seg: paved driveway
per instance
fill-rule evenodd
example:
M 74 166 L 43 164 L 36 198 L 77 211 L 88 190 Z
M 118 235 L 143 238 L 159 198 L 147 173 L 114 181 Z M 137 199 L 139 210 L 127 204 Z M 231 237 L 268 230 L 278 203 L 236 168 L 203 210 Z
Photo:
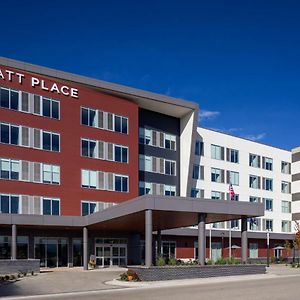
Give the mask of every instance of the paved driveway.
M 39 275 L 25 277 L 15 282 L 0 285 L 0 297 L 7 296 L 23 296 L 47 294 L 83 291 L 115 289 L 119 287 L 104 284 L 104 282 L 117 278 L 125 269 L 118 268 L 108 269 L 103 269 L 84 271 L 82 269 L 72 268 L 73 269 L 56 270 L 52 270 L 38 274 Z

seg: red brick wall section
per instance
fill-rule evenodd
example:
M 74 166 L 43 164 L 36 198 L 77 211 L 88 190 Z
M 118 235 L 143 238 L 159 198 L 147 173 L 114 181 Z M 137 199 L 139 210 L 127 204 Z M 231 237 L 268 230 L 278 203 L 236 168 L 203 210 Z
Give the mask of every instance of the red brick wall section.
M 60 140 L 61 152 L 57 153 L 9 145 L 0 144 L 0 157 L 42 162 L 61 165 L 61 182 L 60 186 L 0 180 L 0 192 L 31 195 L 51 196 L 61 198 L 61 215 L 80 215 L 80 200 L 93 200 L 119 203 L 138 196 L 138 105 L 129 101 L 102 93 L 91 88 L 40 76 L 21 71 L 18 72 L 25 74 L 25 78 L 21 86 L 16 77 L 13 81 L 0 80 L 0 86 L 13 88 L 55 99 L 60 101 L 60 120 L 52 119 L 21 112 L 0 108 L 0 121 L 8 122 L 26 126 L 33 127 L 60 133 Z M 125 164 L 81 157 L 80 152 L 80 137 L 83 137 L 106 141 L 129 146 L 129 163 Z M 129 135 L 112 132 L 80 125 L 80 106 L 84 106 L 114 113 L 128 117 L 129 121 Z M 99 170 L 129 175 L 129 193 L 124 193 L 85 189 L 81 188 L 81 169 Z M 52 94 L 48 91 L 44 91 L 39 88 L 32 88 L 30 80 L 31 76 L 43 79 L 50 85 L 55 82 L 79 89 L 79 98 L 75 99 L 68 96 Z M 2 70 L 8 68 L 0 66 Z M 11 68 L 7 69 L 17 71 Z

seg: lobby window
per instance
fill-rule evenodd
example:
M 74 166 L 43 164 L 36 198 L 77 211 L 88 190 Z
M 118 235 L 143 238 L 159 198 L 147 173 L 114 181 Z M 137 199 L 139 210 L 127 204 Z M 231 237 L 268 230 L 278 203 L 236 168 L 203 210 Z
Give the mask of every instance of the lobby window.
M 239 183 L 239 173 L 237 172 L 231 171 L 227 171 L 227 181 L 228 185 L 230 183 L 233 185 L 237 185 L 238 187 Z
M 204 180 L 204 166 L 202 166 L 194 164 L 193 167 L 193 179 L 202 180 Z
M 54 133 L 50 132 L 43 131 L 42 134 L 42 149 L 45 150 L 53 151 L 58 152 L 60 151 L 60 138 L 59 134 Z
M 202 189 L 192 188 L 191 191 L 191 197 L 194 198 L 204 198 L 204 190 Z
M 165 160 L 165 174 L 168 175 L 176 176 L 176 163 L 175 161 Z
M 211 148 L 211 158 L 214 159 L 220 160 L 224 160 L 224 147 L 219 146 L 217 145 L 213 145 L 212 143 Z
M 162 241 L 162 246 L 161 252 L 163 256 L 165 259 L 176 258 L 176 242 L 168 241 Z
M 81 186 L 87 188 L 91 188 L 96 189 L 97 185 L 97 171 L 87 170 L 81 170 Z
M 249 187 L 252 188 L 260 189 L 260 177 L 252 175 L 250 175 L 249 178 Z
M 128 161 L 128 147 L 117 145 L 115 145 L 114 148 L 114 160 L 117 162 L 127 163 Z
M 4 88 L 0 88 L 0 107 L 5 108 L 16 110 L 20 109 L 19 108 L 19 91 L 17 91 L 9 89 Z
M 204 143 L 202 141 L 196 140 L 195 147 L 195 155 L 202 156 L 204 155 Z
M 264 169 L 272 171 L 273 169 L 273 159 L 271 158 L 264 157 L 262 158 L 263 164 L 263 169 Z
M 263 178 L 263 189 L 269 191 L 273 191 L 273 179 L 269 178 Z
M 0 178 L 3 179 L 19 180 L 20 166 L 20 161 L 16 160 L 4 159 L 0 159 L 0 173 L 1 177 Z
M 58 184 L 60 183 L 60 167 L 58 166 L 46 164 L 44 164 L 42 165 L 43 171 L 43 183 Z
M 0 125 L 1 129 L 0 136 L 0 142 L 2 143 L 14 145 L 19 145 L 19 138 L 20 140 L 19 131 L 20 131 L 19 126 L 17 126 L 9 124 L 1 123 Z
M 239 151 L 234 149 L 231 149 L 227 148 L 227 161 L 234 163 L 239 163 Z
M 291 163 L 283 161 L 281 163 L 281 173 L 286 174 L 291 174 Z
M 19 196 L 6 194 L 0 194 L 0 213 L 13 214 L 18 214 L 19 212 Z
M 291 191 L 291 184 L 288 182 L 282 181 L 281 184 L 281 192 L 284 193 L 290 193 Z
M 116 115 L 114 117 L 114 131 L 121 133 L 127 134 L 128 132 L 128 118 L 126 117 L 124 117 Z
M 93 140 L 83 139 L 81 139 L 81 152 L 82 156 L 87 157 L 96 158 L 97 156 L 97 141 Z
M 168 185 L 164 185 L 164 195 L 167 196 L 176 196 L 176 186 Z
M 139 184 L 139 195 L 152 194 L 153 194 L 153 192 L 152 183 L 146 182 L 144 182 L 140 181 Z
M 258 258 L 258 243 L 249 243 L 249 257 L 254 259 L 257 258 Z
M 264 200 L 265 206 L 265 210 L 268 211 L 273 211 L 273 199 L 265 198 Z
M 271 219 L 265 219 L 264 222 L 264 228 L 265 226 L 264 230 L 267 231 L 273 231 L 273 220 Z
M 164 141 L 164 145 L 165 149 L 169 149 L 175 151 L 176 151 L 176 136 L 174 135 L 168 134 L 163 135 L 165 136 Z
M 255 154 L 249 154 L 249 166 L 253 167 L 260 168 L 260 156 Z
M 224 193 L 217 191 L 211 191 L 211 199 L 218 200 L 224 200 Z
M 44 198 L 43 197 L 42 202 L 43 208 L 42 206 L 43 215 L 60 215 L 60 201 L 59 199 L 45 198 Z
M 114 174 L 114 185 L 115 189 L 114 190 L 118 192 L 128 192 L 129 189 L 128 184 L 128 176 L 118 175 Z
M 220 183 L 224 183 L 224 170 L 219 169 L 215 168 L 211 168 L 211 181 L 214 182 Z
M 284 219 L 281 223 L 281 231 L 284 232 L 291 232 L 291 221 L 285 220 Z
M 282 200 L 281 203 L 281 209 L 282 213 L 291 213 L 291 203 L 290 201 L 286 201 Z

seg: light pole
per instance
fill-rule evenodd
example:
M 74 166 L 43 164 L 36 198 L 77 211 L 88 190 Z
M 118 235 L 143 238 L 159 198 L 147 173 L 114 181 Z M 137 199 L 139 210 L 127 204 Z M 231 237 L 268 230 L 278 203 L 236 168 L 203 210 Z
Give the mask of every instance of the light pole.
M 221 233 L 222 241 L 222 250 L 221 253 L 223 259 L 224 257 L 224 232 Z
M 270 252 L 270 233 L 268 229 L 267 231 L 267 267 L 269 267 Z

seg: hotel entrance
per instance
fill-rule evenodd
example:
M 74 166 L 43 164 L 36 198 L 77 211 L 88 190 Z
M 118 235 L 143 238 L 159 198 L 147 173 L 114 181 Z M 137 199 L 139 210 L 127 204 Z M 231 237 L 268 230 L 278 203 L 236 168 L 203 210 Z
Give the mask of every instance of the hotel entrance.
M 97 266 L 101 267 L 122 266 L 126 266 L 127 264 L 127 240 L 125 239 L 101 239 L 97 238 L 95 241 L 95 250 L 96 262 Z

